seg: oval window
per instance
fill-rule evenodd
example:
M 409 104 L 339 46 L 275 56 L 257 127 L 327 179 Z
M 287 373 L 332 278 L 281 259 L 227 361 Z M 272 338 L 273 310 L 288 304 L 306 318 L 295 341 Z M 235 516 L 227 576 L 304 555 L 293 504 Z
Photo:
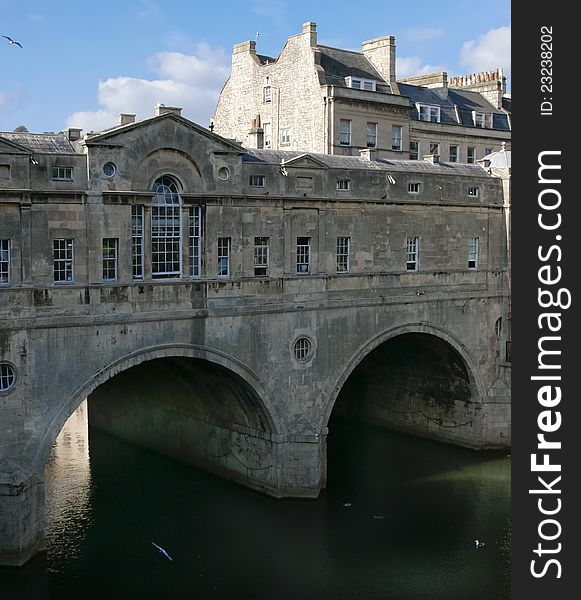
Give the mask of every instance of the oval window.
M 103 167 L 103 172 L 106 177 L 113 177 L 116 173 L 116 165 L 112 162 L 107 162 Z
M 0 363 L 0 392 L 6 392 L 11 389 L 14 385 L 16 380 L 16 374 L 15 370 L 13 366 L 7 363 Z

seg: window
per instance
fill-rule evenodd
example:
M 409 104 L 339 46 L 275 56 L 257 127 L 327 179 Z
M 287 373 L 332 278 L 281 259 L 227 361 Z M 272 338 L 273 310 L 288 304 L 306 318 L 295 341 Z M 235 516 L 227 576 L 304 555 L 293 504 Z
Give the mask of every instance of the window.
M 430 142 L 429 149 L 429 154 L 432 155 L 439 155 L 440 153 L 440 144 L 438 143 Z
M 419 158 L 420 144 L 418 141 L 410 141 L 410 160 L 418 160 Z
M 10 254 L 10 239 L 0 239 L 0 285 L 5 284 L 9 284 L 10 282 L 11 259 Z
M 310 238 L 306 237 L 297 237 L 297 274 L 308 274 L 310 265 Z
M 349 76 L 345 79 L 347 87 L 355 89 L 360 89 L 368 91 L 376 91 L 377 84 L 376 80 L 357 78 Z
M 190 277 L 197 278 L 201 277 L 202 243 L 202 208 L 199 206 L 189 208 L 188 221 L 189 256 L 189 271 Z
M 265 176 L 263 175 L 250 175 L 249 181 L 249 185 L 252 187 L 264 187 L 265 183 Z
M 450 145 L 449 161 L 453 163 L 459 162 L 458 161 L 458 146 L 454 145 Z
M 493 128 L 493 113 L 487 113 L 472 111 L 473 122 L 476 127 L 487 128 Z
M 73 177 L 73 171 L 72 167 L 55 166 L 52 170 L 52 180 L 68 181 L 72 181 Z
M 418 112 L 418 118 L 422 121 L 433 122 L 440 123 L 440 107 L 438 106 L 416 103 L 416 107 Z
M 340 122 L 340 140 L 339 138 L 340 145 L 351 146 L 351 120 L 341 119 Z
M 293 345 L 293 352 L 295 359 L 299 362 L 305 362 L 309 359 L 311 354 L 312 344 L 309 338 L 303 337 L 299 337 Z
M 336 263 L 336 267 L 337 273 L 349 273 L 350 263 L 350 237 L 337 237 Z
M 131 211 L 132 245 L 132 273 L 133 279 L 139 280 L 144 278 L 144 239 L 143 235 L 144 213 L 144 207 L 141 205 L 133 205 Z
M 406 241 L 406 271 L 418 271 L 418 257 L 419 237 L 408 237 Z
M 228 277 L 230 274 L 230 262 L 231 242 L 231 238 L 227 237 L 222 238 L 218 238 L 218 277 Z
M 270 86 L 265 86 L 263 89 L 263 102 L 268 103 L 272 101 L 272 87 Z
M 477 236 L 476 238 L 472 238 L 469 242 L 468 267 L 470 269 L 476 269 L 478 266 L 478 257 L 479 239 Z
M 54 282 L 72 282 L 74 278 L 74 239 L 55 239 L 53 242 L 53 264 Z
M 11 166 L 8 164 L 0 164 L 0 179 L 3 180 L 9 180 L 10 178 L 10 170 Z
M 392 128 L 392 150 L 398 150 L 398 151 L 402 150 L 402 137 L 403 127 L 395 125 Z
M 409 183 L 408 184 L 408 193 L 413 194 L 419 194 L 421 185 L 419 182 L 411 182 Z
M 468 190 L 468 196 L 474 197 L 478 197 L 479 195 L 479 187 L 469 187 Z
M 108 162 L 104 164 L 103 169 L 103 174 L 107 177 L 111 178 L 112 177 L 116 174 L 117 170 L 116 165 L 112 162 Z
M 263 124 L 264 137 L 264 147 L 267 148 L 271 148 L 272 146 L 272 126 L 270 122 L 267 122 Z
M 117 268 L 118 254 L 118 239 L 114 238 L 104 238 L 102 248 L 102 279 L 105 281 L 115 281 L 118 276 Z
M 269 259 L 269 237 L 254 237 L 254 275 L 258 277 L 268 275 Z
M 377 145 L 377 133 L 378 123 L 373 123 L 367 122 L 367 148 L 375 148 Z
M 163 176 L 155 181 L 153 188 L 155 195 L 153 200 L 151 221 L 152 267 L 152 278 L 172 278 L 179 277 L 181 273 L 181 200 L 177 184 L 173 177 Z
M 351 183 L 350 179 L 338 179 L 337 182 L 337 190 L 344 191 L 349 191 L 351 187 Z
M 13 387 L 16 379 L 16 374 L 14 368 L 9 364 L 4 362 L 0 364 L 0 392 L 6 392 Z
M 290 128 L 282 128 L 280 131 L 280 144 L 283 145 L 289 145 L 291 142 L 290 132 L 291 132 Z
M 473 147 L 468 147 L 467 150 L 467 163 L 471 164 L 475 163 L 475 148 Z

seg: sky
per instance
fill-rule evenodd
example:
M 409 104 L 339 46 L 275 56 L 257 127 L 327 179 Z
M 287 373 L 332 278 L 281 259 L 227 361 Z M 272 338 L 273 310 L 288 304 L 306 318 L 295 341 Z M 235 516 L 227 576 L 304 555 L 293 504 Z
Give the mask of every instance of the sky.
M 0 37 L 0 131 L 12 131 L 23 124 L 31 132 L 59 131 L 70 126 L 97 131 L 117 124 L 119 113 L 136 113 L 139 120 L 153 115 L 156 103 L 183 107 L 183 116 L 207 127 L 221 88 L 229 73 L 232 48 L 238 42 L 257 39 L 257 53 L 277 57 L 289 35 L 299 34 L 305 21 L 316 21 L 319 44 L 360 51 L 362 41 L 385 35 L 396 36 L 398 78 L 443 70 L 456 75 L 503 67 L 510 80 L 510 47 L 511 13 L 509 0 L 448 0 L 439 3 L 432 0 L 368 0 L 360 3 L 337 0 L 225 0 L 218 2 L 191 0 L 52 0 L 0 0 L 0 33 L 22 43 L 22 49 Z

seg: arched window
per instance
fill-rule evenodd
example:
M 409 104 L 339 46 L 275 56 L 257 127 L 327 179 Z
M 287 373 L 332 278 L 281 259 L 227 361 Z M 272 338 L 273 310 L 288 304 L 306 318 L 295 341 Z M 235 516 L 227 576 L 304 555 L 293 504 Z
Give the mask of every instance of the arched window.
M 178 185 L 174 179 L 168 176 L 163 176 L 154 181 L 153 188 L 155 194 L 152 209 L 151 227 L 152 259 L 152 278 L 172 278 L 181 276 L 181 202 Z

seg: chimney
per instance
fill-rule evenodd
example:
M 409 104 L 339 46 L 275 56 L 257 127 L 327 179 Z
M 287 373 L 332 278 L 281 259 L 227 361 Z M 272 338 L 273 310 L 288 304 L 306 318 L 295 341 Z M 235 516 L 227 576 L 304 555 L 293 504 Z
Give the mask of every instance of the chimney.
M 377 149 L 375 148 L 364 148 L 359 150 L 360 157 L 369 161 L 377 160 Z
M 446 72 L 437 72 L 428 74 L 400 79 L 399 82 L 402 83 L 429 88 L 434 88 L 438 89 L 442 87 L 443 95 L 447 95 L 448 89 L 448 77 Z
M 424 160 L 429 162 L 433 164 L 439 164 L 440 160 L 440 156 L 437 154 L 431 154 L 427 155 L 424 155 L 423 158 Z
M 462 88 L 480 93 L 484 97 L 497 108 L 502 108 L 502 97 L 506 94 L 506 77 L 503 73 L 503 69 L 500 67 L 494 70 L 453 77 L 449 78 L 449 88 Z
M 122 113 L 120 115 L 120 119 L 119 123 L 121 126 L 129 124 L 135 123 L 136 119 L 136 114 Z
M 69 141 L 76 141 L 80 139 L 81 139 L 81 135 L 82 129 L 80 128 L 68 128 L 63 131 Z
M 251 54 L 256 55 L 256 41 L 245 41 L 234 45 L 233 50 L 233 55 L 244 54 Z
M 302 27 L 302 31 L 303 35 L 309 35 L 308 39 L 310 47 L 315 47 L 317 44 L 317 33 L 316 28 L 317 26 L 315 22 L 305 22 Z
M 156 106 L 155 116 L 159 116 L 161 115 L 170 113 L 178 116 L 182 116 L 181 115 L 182 108 L 166 106 L 163 104 L 158 103 Z
M 395 68 L 396 64 L 396 48 L 394 36 L 385 36 L 362 42 L 362 51 L 365 56 L 373 65 L 382 77 L 389 83 L 395 82 L 396 76 Z

